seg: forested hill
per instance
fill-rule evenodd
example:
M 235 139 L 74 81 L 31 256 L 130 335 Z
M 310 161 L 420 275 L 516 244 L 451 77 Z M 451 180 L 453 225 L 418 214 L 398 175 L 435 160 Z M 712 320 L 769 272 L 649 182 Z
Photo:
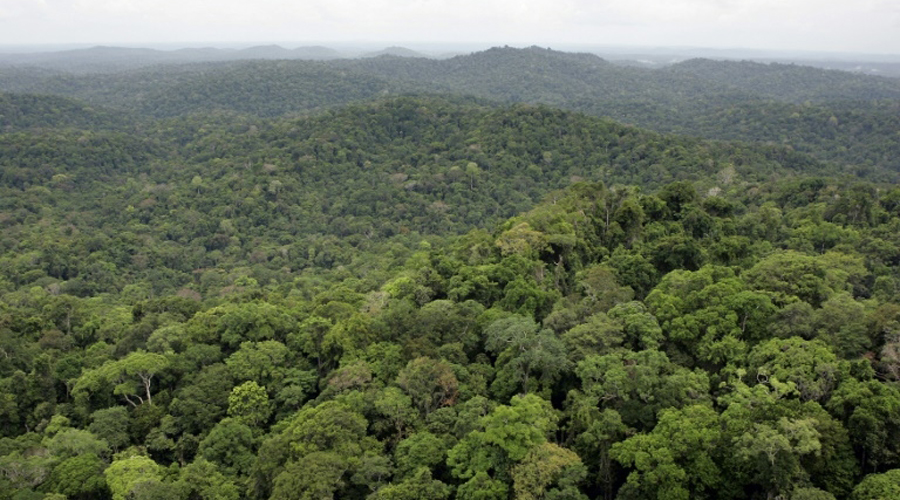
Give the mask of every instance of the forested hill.
M 443 60 L 389 58 L 333 61 L 332 65 L 357 68 L 385 77 L 432 83 L 476 94 L 529 101 L 553 99 L 570 104 L 580 98 L 602 101 L 633 100 L 643 98 L 667 102 L 687 97 L 715 96 L 719 97 L 774 100 L 789 102 L 828 102 L 846 100 L 900 99 L 900 79 L 860 75 L 848 72 L 794 65 L 694 59 L 655 70 L 614 64 L 592 54 L 568 53 L 533 47 L 522 49 L 503 47 Z
M 443 60 L 390 56 L 324 62 L 288 60 L 160 65 L 136 70 L 104 73 L 72 74 L 25 67 L 5 67 L 0 82 L 3 90 L 61 94 L 91 99 L 103 99 L 110 105 L 135 109 L 158 116 L 169 116 L 185 111 L 181 105 L 166 99 L 180 99 L 184 93 L 208 101 L 194 103 L 207 109 L 242 104 L 228 93 L 241 92 L 252 101 L 257 95 L 282 106 L 282 110 L 269 109 L 257 112 L 268 116 L 307 109 L 322 104 L 309 99 L 315 91 L 338 85 L 330 94 L 341 98 L 323 103 L 339 104 L 370 96 L 354 94 L 380 82 L 380 91 L 423 90 L 469 94 L 504 101 L 538 102 L 569 107 L 587 107 L 588 103 L 604 104 L 642 102 L 673 106 L 696 99 L 722 106 L 725 101 L 767 100 L 817 103 L 839 101 L 897 100 L 900 96 L 900 80 L 790 65 L 694 60 L 657 70 L 615 65 L 593 55 L 566 53 L 533 47 L 526 49 L 498 48 Z M 295 83 L 293 100 L 289 95 L 266 95 L 273 89 L 291 85 L 291 80 L 303 81 L 321 79 L 321 88 L 315 89 Z M 145 107 L 143 100 L 154 101 L 155 111 Z M 194 91 L 180 86 L 195 85 Z M 368 79 L 356 80 L 366 74 Z
M 136 117 L 125 112 L 101 107 L 95 107 L 83 101 L 64 97 L 30 94 L 0 93 L 0 131 L 7 133 L 15 131 L 39 128 L 74 128 L 88 130 L 122 130 L 135 123 Z
M 613 119 L 662 132 L 683 134 L 715 139 L 752 141 L 789 146 L 824 160 L 831 160 L 872 170 L 900 171 L 900 149 L 897 138 L 900 80 L 790 65 L 694 60 L 657 70 L 615 65 L 589 54 L 572 54 L 533 47 L 525 49 L 498 48 L 443 60 L 391 56 L 322 62 L 289 60 L 167 65 L 103 74 L 69 74 L 33 68 L 7 67 L 0 74 L 0 90 L 70 96 L 156 118 L 216 110 L 231 111 L 262 117 L 289 115 L 385 96 L 409 93 L 449 93 L 475 96 L 499 102 L 542 103 Z
M 17 287 L 57 279 L 68 292 L 81 295 L 120 290 L 127 283 L 145 282 L 160 290 L 192 281 L 192 273 L 219 264 L 228 267 L 250 266 L 259 281 L 289 281 L 308 268 L 327 269 L 359 261 L 357 252 L 404 234 L 450 235 L 490 226 L 531 207 L 551 191 L 581 180 L 600 180 L 613 184 L 639 184 L 650 190 L 676 180 L 694 180 L 704 189 L 723 189 L 748 183 L 804 175 L 853 173 L 783 148 L 709 142 L 664 136 L 601 119 L 539 106 L 492 107 L 465 99 L 396 98 L 303 118 L 266 121 L 230 114 L 194 115 L 124 130 L 23 128 L 0 134 L 0 161 L 4 254 L 0 274 Z M 35 99 L 10 96 L 8 100 L 25 106 L 16 112 L 38 116 L 49 104 L 71 111 L 62 124 L 76 124 L 84 111 L 72 102 L 67 109 L 55 98 Z M 162 261 L 179 273 L 160 280 L 157 274 Z M 56 236 L 46 226 L 69 228 Z M 154 265 L 135 266 L 135 259 Z
M 404 86 L 373 75 L 333 67 L 320 62 L 308 61 L 239 61 L 230 63 L 207 63 L 184 65 L 165 65 L 122 72 L 80 75 L 53 72 L 32 68 L 13 68 L 0 73 L 0 88 L 10 91 L 74 97 L 97 104 L 137 113 L 146 118 L 169 118 L 198 112 L 229 111 L 260 117 L 274 117 L 336 106 L 415 89 L 409 85 Z
M 39 277 L 41 262 L 66 250 L 48 245 L 82 243 L 95 252 L 79 288 L 71 288 L 71 278 L 47 276 L 22 286 L 0 281 L 0 492 L 6 499 L 193 499 L 764 498 L 880 500 L 893 497 L 900 485 L 900 190 L 814 178 L 737 185 L 704 195 L 690 182 L 669 183 L 651 194 L 634 187 L 579 183 L 553 194 L 546 202 L 489 230 L 476 230 L 446 241 L 423 242 L 413 253 L 383 248 L 355 250 L 368 263 L 360 278 L 343 270 L 314 278 L 300 276 L 288 282 L 267 279 L 264 235 L 258 237 L 246 264 L 232 261 L 236 249 L 215 247 L 194 249 L 208 262 L 183 282 L 176 240 L 153 240 L 145 228 L 161 218 L 111 220 L 107 229 L 139 243 L 132 250 L 101 234 L 85 234 L 89 213 L 73 212 L 57 220 L 51 215 L 63 200 L 48 200 L 50 188 L 29 191 L 45 213 L 28 224 L 41 226 L 45 238 L 17 250 L 31 253 L 14 275 Z M 128 266 L 152 272 L 152 282 L 132 282 L 106 293 L 74 294 L 102 281 L 104 269 L 115 276 Z M 197 214 L 194 240 L 223 231 L 225 241 L 241 238 L 225 221 L 209 227 Z M 3 246 L 22 236 L 6 213 Z M 123 255 L 122 270 L 96 257 Z M 154 291 L 153 283 L 169 280 L 181 289 Z M 275 248 L 276 260 L 294 249 Z
M 422 82 L 434 90 L 450 89 L 533 101 L 537 98 L 556 99 L 569 102 L 578 97 L 649 97 L 660 99 L 727 92 L 741 92 L 747 97 L 793 102 L 829 102 L 839 100 L 900 99 L 900 79 L 861 75 L 849 72 L 789 64 L 693 59 L 654 70 L 610 63 L 593 54 L 561 52 L 537 47 L 522 48 L 498 47 L 484 51 L 443 59 L 416 57 L 416 53 L 403 48 L 392 48 L 360 58 L 327 61 L 324 66 L 357 70 L 391 80 Z M 170 72 L 168 78 L 183 71 L 211 74 L 232 66 L 241 66 L 252 60 L 290 67 L 304 66 L 319 67 L 312 56 L 297 60 L 298 55 L 317 52 L 326 53 L 327 49 L 311 47 L 291 51 L 274 47 L 255 47 L 232 53 L 245 54 L 232 61 L 183 62 L 187 57 L 174 57 L 181 53 L 203 52 L 200 48 L 176 52 L 168 61 L 160 56 L 152 67 L 98 70 L 86 63 L 76 71 L 65 71 L 66 52 L 44 56 L 57 58 L 61 64 L 37 66 L 3 64 L 2 82 L 5 90 L 40 90 L 49 84 L 41 79 L 69 76 L 72 81 L 90 85 L 74 85 L 68 92 L 85 92 L 83 87 L 108 86 L 112 81 L 108 75 L 119 74 L 123 83 L 139 84 L 151 72 L 167 74 L 161 68 L 180 69 Z M 138 63 L 156 51 L 97 47 L 83 51 L 94 59 L 128 60 Z M 33 81 L 16 80 L 19 74 L 29 74 Z M 259 70 L 264 66 L 252 66 L 248 71 Z M 58 88 L 53 92 L 66 92 Z
M 443 62 L 385 56 L 349 62 L 256 61 L 172 66 L 117 73 L 72 75 L 25 68 L 0 72 L 1 86 L 21 91 L 0 95 L 0 498 L 19 500 L 503 500 L 572 499 L 880 500 L 900 498 L 900 190 L 897 186 L 898 112 L 888 81 L 781 66 L 723 65 L 702 60 L 659 71 L 626 69 L 586 55 L 501 48 Z M 732 142 L 667 135 L 634 126 L 643 119 L 657 127 L 739 140 Z M 560 107 L 628 118 L 630 125 Z M 753 77 L 755 70 L 771 71 L 773 80 Z
M 238 61 L 253 59 L 289 59 L 320 60 L 335 59 L 343 56 L 339 51 L 321 46 L 307 46 L 289 49 L 274 45 L 266 45 L 237 49 L 197 48 L 185 48 L 177 50 L 163 50 L 102 46 L 53 52 L 9 53 L 0 53 L 0 66 L 34 67 L 81 74 L 92 73 L 108 73 L 164 64 L 184 64 L 204 62 Z
M 900 80 L 893 78 L 874 77 L 870 78 L 843 71 L 831 70 L 791 64 L 720 61 L 705 59 L 692 59 L 666 68 L 662 71 L 677 74 L 689 74 L 703 80 L 742 90 L 756 96 L 782 101 L 800 103 L 809 101 L 816 102 L 887 100 L 900 100 Z

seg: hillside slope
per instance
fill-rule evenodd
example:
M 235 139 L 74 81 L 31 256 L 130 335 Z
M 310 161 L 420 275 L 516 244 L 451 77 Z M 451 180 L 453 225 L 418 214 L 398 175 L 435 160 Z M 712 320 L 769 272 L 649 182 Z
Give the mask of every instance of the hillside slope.
M 896 137 L 900 80 L 790 65 L 694 60 L 656 70 L 614 65 L 590 54 L 572 54 L 533 47 L 526 49 L 498 48 L 443 60 L 392 56 L 323 62 L 309 61 L 257 61 L 159 66 L 115 73 L 74 75 L 30 68 L 11 68 L 0 73 L 0 90 L 71 96 L 158 119 L 214 110 L 231 111 L 259 117 L 291 116 L 384 96 L 430 93 L 468 95 L 503 103 L 540 103 L 609 118 L 665 133 L 676 133 L 720 140 L 738 140 L 788 146 L 824 160 L 854 165 L 860 173 L 888 178 L 900 170 L 900 139 Z
M 580 181 L 601 181 L 611 184 L 639 184 L 650 190 L 679 179 L 695 181 L 705 189 L 723 189 L 760 181 L 806 175 L 844 173 L 838 168 L 784 148 L 668 137 L 605 120 L 539 106 L 493 107 L 461 99 L 399 98 L 350 107 L 310 117 L 269 121 L 230 114 L 210 114 L 167 120 L 130 131 L 28 128 L 0 134 L 0 171 L 6 278 L 18 286 L 51 278 L 77 286 L 90 282 L 79 294 L 118 289 L 128 282 L 154 282 L 154 269 L 164 261 L 181 274 L 162 281 L 187 283 L 193 273 L 218 263 L 251 267 L 271 280 L 288 281 L 308 268 L 326 269 L 351 264 L 359 251 L 416 234 L 446 236 L 489 226 L 531 207 L 552 191 Z M 72 227 L 72 231 L 51 244 L 44 225 Z M 28 248 L 52 246 L 37 258 Z M 136 267 L 134 259 L 156 264 Z

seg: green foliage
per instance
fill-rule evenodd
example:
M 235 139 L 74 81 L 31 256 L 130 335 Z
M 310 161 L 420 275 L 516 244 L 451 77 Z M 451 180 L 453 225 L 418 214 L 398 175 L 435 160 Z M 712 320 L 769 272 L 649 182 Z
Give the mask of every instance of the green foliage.
M 508 497 L 508 486 L 503 482 L 491 478 L 486 472 L 481 471 L 476 473 L 473 477 L 459 487 L 457 494 L 457 498 L 464 500 L 502 500 Z
M 492 385 L 492 390 L 502 399 L 517 390 L 526 393 L 533 389 L 531 381 L 536 378 L 544 388 L 552 384 L 568 364 L 565 354 L 564 345 L 550 330 L 540 328 L 531 318 L 515 315 L 492 323 L 485 330 L 485 346 L 487 350 L 498 355 L 497 365 L 499 369 L 497 377 Z
M 128 432 L 129 416 L 126 408 L 119 406 L 98 410 L 91 414 L 91 423 L 88 430 L 97 437 L 107 442 L 115 452 L 129 445 L 130 439 Z
M 900 432 L 900 419 L 897 414 L 900 409 L 900 393 L 895 386 L 880 383 L 874 380 L 860 381 L 852 378 L 843 382 L 834 393 L 827 405 L 828 409 L 845 424 L 854 447 L 860 451 L 864 467 L 895 468 L 900 462 L 900 451 L 894 439 Z
M 870 500 L 890 498 L 900 494 L 900 471 L 893 469 L 880 474 L 871 474 L 865 477 L 861 483 L 854 489 L 851 496 L 852 500 Z
M 442 500 L 449 498 L 452 490 L 451 487 L 437 480 L 432 479 L 431 474 L 427 467 L 421 467 L 410 477 L 401 482 L 384 486 L 368 497 L 369 500 L 415 500 L 423 498 Z
M 443 463 L 446 457 L 446 444 L 437 436 L 426 430 L 412 435 L 397 444 L 394 460 L 399 475 L 418 474 L 418 470 L 422 467 L 431 468 Z
M 635 124 L 666 108 L 662 129 L 689 114 L 681 130 L 709 130 L 719 123 L 747 120 L 740 130 L 770 134 L 821 131 L 766 145 L 718 143 L 662 135 L 544 106 L 498 107 L 466 98 L 398 97 L 270 120 L 217 112 L 242 94 L 240 110 L 265 116 L 372 95 L 402 80 L 423 82 L 445 65 L 482 64 L 484 95 L 564 103 L 562 96 L 585 95 L 583 108 L 599 113 L 597 88 L 622 96 L 639 88 L 597 78 L 600 69 L 633 79 L 635 73 L 583 56 L 533 49 L 500 49 L 444 62 L 385 60 L 310 65 L 289 62 L 207 65 L 204 92 L 163 94 L 161 89 L 192 90 L 199 67 L 160 69 L 146 100 L 127 103 L 129 74 L 58 78 L 122 83 L 119 91 L 83 90 L 139 111 L 156 100 L 163 121 L 131 119 L 61 98 L 0 95 L 0 299 L 0 498 L 226 499 L 249 498 L 497 498 L 890 498 L 891 472 L 900 466 L 900 250 L 900 190 L 871 178 L 811 176 L 875 174 L 891 160 L 896 134 L 890 104 L 837 105 L 820 100 L 846 92 L 893 99 L 891 83 L 792 68 L 692 61 L 663 71 L 676 91 L 689 79 L 701 87 L 731 79 L 736 87 L 775 99 L 759 107 L 712 92 L 702 113 L 663 89 L 603 108 L 629 114 Z M 562 92 L 549 83 L 521 87 L 536 60 L 573 85 Z M 811 104 L 793 103 L 789 75 L 842 87 L 813 86 Z M 332 83 L 317 99 L 293 107 L 315 81 Z M 273 77 L 269 90 L 250 88 L 247 70 Z M 393 83 L 365 72 L 394 68 Z M 820 164 L 797 149 L 837 161 Z M 765 111 L 770 131 L 757 130 Z
M 162 474 L 162 468 L 150 458 L 144 456 L 137 455 L 126 458 L 121 458 L 113 461 L 103 472 L 112 495 L 113 500 L 125 500 L 137 486 L 146 481 L 159 480 Z
M 456 477 L 478 483 L 483 482 L 479 474 L 491 473 L 494 477 L 507 478 L 512 465 L 523 460 L 531 450 L 547 441 L 548 435 L 556 429 L 558 417 L 548 402 L 534 395 L 513 396 L 509 406 L 501 405 L 479 420 L 478 429 L 469 433 L 449 451 L 447 463 Z M 488 486 L 490 490 L 495 490 L 492 482 L 488 481 L 487 485 L 477 486 L 478 490 Z
M 191 491 L 190 496 L 198 495 L 203 500 L 235 500 L 240 498 L 240 490 L 232 479 L 225 475 L 210 462 L 201 458 L 196 460 L 182 469 L 178 481 Z
M 410 397 L 415 405 L 424 416 L 442 407 L 454 404 L 458 394 L 458 381 L 450 365 L 444 361 L 421 357 L 411 360 L 397 376 L 397 383 Z
M 107 465 L 96 454 L 86 453 L 65 460 L 54 468 L 46 485 L 52 491 L 63 495 L 71 499 L 81 499 L 96 498 L 106 493 L 107 487 L 103 472 Z
M 248 475 L 255 459 L 256 440 L 253 435 L 252 429 L 237 419 L 226 418 L 219 422 L 199 444 L 198 455 L 210 462 L 218 465 L 221 470 L 230 476 Z
M 422 58 L 384 57 L 345 61 L 244 61 L 214 64 L 191 64 L 95 74 L 87 69 L 98 63 L 68 65 L 65 73 L 21 68 L 5 68 L 0 88 L 8 91 L 65 95 L 90 100 L 94 107 L 57 98 L 13 95 L 0 102 L 1 125 L 35 126 L 61 122 L 78 126 L 111 127 L 125 121 L 97 107 L 102 104 L 152 117 L 185 116 L 213 109 L 264 117 L 291 115 L 391 94 L 414 92 L 448 92 L 491 99 L 495 101 L 541 103 L 576 110 L 666 132 L 717 139 L 791 145 L 795 149 L 847 163 L 895 166 L 896 140 L 898 87 L 895 80 L 793 65 L 727 61 L 691 60 L 656 70 L 613 64 L 589 54 L 571 54 L 535 47 L 520 49 L 504 47 L 438 61 Z M 539 158 L 546 163 L 557 159 L 552 154 Z M 676 149 L 669 154 L 676 158 L 686 153 Z M 128 58 L 127 67 L 144 58 Z M 428 145 L 444 145 L 445 141 L 435 140 Z
M 614 445 L 611 450 L 612 457 L 624 465 L 635 469 L 628 476 L 626 484 L 618 494 L 624 498 L 707 498 L 715 495 L 722 477 L 722 472 L 717 464 L 716 454 L 722 438 L 717 413 L 708 406 L 696 405 L 677 410 L 667 409 L 660 413 L 658 423 L 649 434 L 639 434 Z
M 228 399 L 228 414 L 240 422 L 252 426 L 256 426 L 265 422 L 268 418 L 271 412 L 270 403 L 265 388 L 260 386 L 255 381 L 249 381 L 234 388 Z
M 87 371 L 79 378 L 73 389 L 75 393 L 95 392 L 111 386 L 114 394 L 121 396 L 132 406 L 145 403 L 152 404 L 151 390 L 154 377 L 164 371 L 169 365 L 169 360 L 165 356 L 153 353 L 137 351 L 120 360 L 106 362 L 98 368 Z
M 807 341 L 797 337 L 786 339 L 773 339 L 758 345 L 752 350 L 748 358 L 748 365 L 755 369 L 757 379 L 775 378 L 780 381 L 793 383 L 801 399 L 823 401 L 828 400 L 841 378 L 850 375 L 842 372 L 846 369 L 839 364 L 838 359 L 824 343 L 818 340 Z
M 514 486 L 513 490 L 517 499 L 532 500 L 545 497 L 553 498 L 560 494 L 563 498 L 587 498 L 578 491 L 577 484 L 586 477 L 586 472 L 577 454 L 552 443 L 544 443 L 531 450 L 511 472 Z M 553 488 L 554 483 L 558 486 Z
M 648 428 L 653 426 L 659 410 L 672 407 L 676 408 L 709 398 L 709 376 L 701 370 L 691 371 L 670 361 L 664 353 L 653 350 L 589 357 L 577 364 L 575 372 L 581 380 L 583 393 L 596 405 L 617 410 L 627 425 Z

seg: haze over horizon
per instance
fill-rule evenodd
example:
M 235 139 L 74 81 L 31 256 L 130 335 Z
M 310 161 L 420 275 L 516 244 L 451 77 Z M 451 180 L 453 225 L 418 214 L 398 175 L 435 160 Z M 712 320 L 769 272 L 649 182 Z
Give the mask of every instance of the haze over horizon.
M 799 51 L 880 54 L 900 54 L 900 3 L 889 0 L 861 0 L 851 4 L 841 0 L 645 0 L 455 0 L 310 0 L 299 3 L 282 0 L 114 0 L 5 0 L 0 7 L 0 46 L 92 45 L 165 45 L 194 46 L 215 41 L 246 44 L 286 41 L 315 41 L 319 43 L 391 43 L 401 40 L 414 44 L 585 46 L 598 45 Z

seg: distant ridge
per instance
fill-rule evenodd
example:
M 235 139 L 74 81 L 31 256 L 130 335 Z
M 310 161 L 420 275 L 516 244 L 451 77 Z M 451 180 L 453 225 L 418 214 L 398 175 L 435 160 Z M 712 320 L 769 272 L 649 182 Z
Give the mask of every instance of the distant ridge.
M 339 51 L 325 47 L 319 46 L 301 47 L 294 49 L 287 49 L 278 45 L 269 45 L 265 46 L 257 46 L 235 51 L 235 54 L 247 59 L 294 59 L 317 60 L 326 60 L 344 57 Z M 228 57 L 224 54 L 219 54 L 219 58 Z
M 356 49 L 348 46 L 341 50 L 320 45 L 302 46 L 292 48 L 272 44 L 240 48 L 190 47 L 171 50 L 100 45 L 95 47 L 37 52 L 30 50 L 23 52 L 9 52 L 11 47 L 0 48 L 0 67 L 9 65 L 32 66 L 78 73 L 122 71 L 150 65 L 162 64 L 229 61 L 251 59 L 271 60 L 276 59 L 327 60 L 379 57 L 384 55 L 409 58 L 448 59 L 469 53 L 465 50 L 442 49 L 438 51 L 424 52 L 397 45 L 375 51 Z M 641 68 L 662 68 L 697 59 L 719 62 L 754 61 L 761 64 L 770 63 L 807 66 L 880 76 L 900 77 L 900 61 L 890 57 L 868 57 L 860 60 L 840 59 L 836 57 L 791 59 L 788 54 L 723 51 L 696 49 L 648 49 L 644 52 L 598 47 L 577 52 L 566 52 L 535 46 L 522 49 L 506 46 L 485 50 L 481 52 L 524 50 L 534 52 L 541 51 L 569 56 L 594 57 L 599 56 L 617 65 Z
M 350 57 L 349 55 L 334 49 L 322 46 L 306 46 L 288 49 L 278 45 L 264 45 L 238 49 L 205 47 L 170 50 L 105 46 L 50 52 L 28 53 L 0 53 L 0 66 L 30 66 L 67 72 L 76 74 L 124 71 L 162 64 L 177 64 L 247 60 L 330 60 Z M 427 57 L 422 54 L 398 47 L 390 47 L 374 55 L 387 54 L 406 57 Z
M 367 58 L 385 56 L 405 57 L 412 58 L 427 58 L 428 56 L 424 54 L 404 47 L 392 46 L 379 51 L 364 53 L 361 57 Z
M 900 86 L 897 79 L 875 76 L 860 78 L 858 73 L 852 73 L 847 71 L 774 62 L 768 63 L 749 61 L 723 61 L 701 58 L 695 58 L 673 65 L 661 71 L 677 75 L 690 75 L 720 85 L 725 85 L 777 99 L 796 102 L 802 102 L 808 99 L 810 95 L 816 95 L 818 100 L 846 100 L 849 94 L 856 99 L 900 99 Z
M 296 58 L 318 60 L 337 59 L 345 56 L 337 50 L 322 46 L 309 46 L 307 47 L 300 47 L 292 50 Z
M 534 46 L 525 48 L 499 47 L 444 59 L 426 58 L 404 47 L 389 47 L 374 57 L 326 59 L 337 54 L 321 46 L 289 50 L 279 46 L 259 46 L 246 49 L 201 49 L 173 52 L 103 47 L 40 56 L 35 61 L 56 57 L 78 67 L 68 71 L 35 64 L 29 67 L 8 67 L 0 71 L 0 90 L 19 93 L 64 95 L 148 117 L 163 118 L 214 111 L 233 112 L 263 118 L 299 114 L 387 96 L 440 94 L 476 97 L 500 103 L 538 103 L 604 117 L 665 133 L 675 133 L 720 140 L 737 140 L 789 146 L 824 160 L 858 163 L 859 167 L 900 171 L 900 143 L 895 132 L 900 128 L 900 80 L 790 64 L 693 59 L 655 69 L 614 64 L 592 53 L 572 53 Z M 126 70 L 88 73 L 86 68 L 118 65 Z M 161 57 L 199 62 L 151 65 Z

